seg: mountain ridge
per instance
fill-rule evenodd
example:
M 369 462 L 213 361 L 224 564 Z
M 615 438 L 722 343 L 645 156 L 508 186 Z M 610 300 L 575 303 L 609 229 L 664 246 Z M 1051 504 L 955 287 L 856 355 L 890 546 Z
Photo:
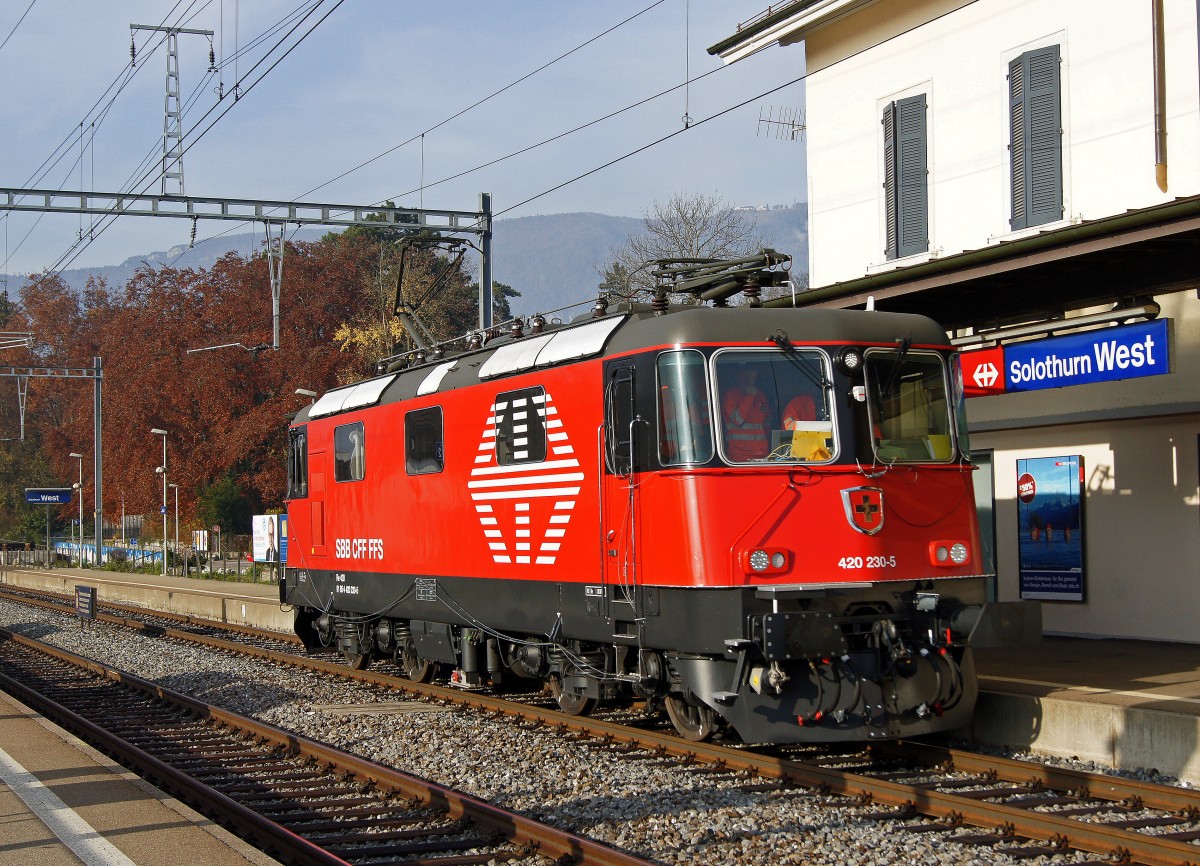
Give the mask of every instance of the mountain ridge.
M 642 228 L 643 219 L 587 212 L 507 218 L 493 223 L 493 279 L 513 287 L 522 294 L 510 302 L 515 314 L 544 313 L 593 300 L 613 251 Z M 230 250 L 246 257 L 262 249 L 263 235 L 250 232 L 198 241 L 190 248 L 182 244 L 169 249 L 131 256 L 120 264 L 61 271 L 62 279 L 77 292 L 82 291 L 90 277 L 104 278 L 110 286 L 124 286 L 139 267 L 210 268 Z M 807 206 L 802 203 L 771 208 L 738 208 L 739 212 L 753 216 L 765 243 L 793 255 L 797 262 L 807 261 Z M 329 231 L 323 228 L 301 228 L 287 235 L 293 241 L 316 241 Z M 8 286 L 22 286 L 24 275 L 7 275 Z M 284 289 L 286 293 L 287 265 L 284 261 Z

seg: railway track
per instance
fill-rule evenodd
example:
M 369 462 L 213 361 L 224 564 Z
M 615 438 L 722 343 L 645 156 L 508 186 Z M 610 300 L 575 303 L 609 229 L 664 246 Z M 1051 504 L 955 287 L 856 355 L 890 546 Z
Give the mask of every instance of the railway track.
M 796 748 L 758 749 L 712 743 L 687 742 L 672 734 L 595 718 L 570 716 L 537 704 L 518 703 L 487 694 L 416 683 L 378 672 L 353 670 L 339 663 L 224 641 L 154 624 L 149 631 L 344 677 L 417 698 L 500 717 L 505 715 L 526 724 L 611 746 L 615 751 L 639 751 L 762 780 L 814 789 L 843 804 L 869 805 L 875 820 L 890 822 L 900 831 L 918 834 L 940 833 L 947 841 L 980 846 L 1018 858 L 1061 857 L 1075 861 L 1076 852 L 1085 852 L 1106 863 L 1140 863 L 1155 866 L 1198 866 L 1200 857 L 1200 791 L 987 756 L 928 744 L 880 743 L 850 755 Z M 135 617 L 122 614 L 112 620 L 137 628 Z
M 645 866 L 649 862 L 424 780 L 410 776 L 160 687 L 130 674 L 0 629 L 0 687 L 284 862 L 298 864 L 369 864 L 398 862 L 463 866 L 510 861 L 571 863 L 601 866 Z

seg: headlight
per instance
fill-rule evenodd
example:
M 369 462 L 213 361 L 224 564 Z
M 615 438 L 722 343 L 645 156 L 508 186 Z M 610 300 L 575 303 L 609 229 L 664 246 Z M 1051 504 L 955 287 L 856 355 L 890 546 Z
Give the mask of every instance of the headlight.
M 840 369 L 848 375 L 852 374 L 859 370 L 863 361 L 863 356 L 859 349 L 852 347 L 846 347 L 839 352 L 836 358 L 836 362 Z
M 930 543 L 929 548 L 930 561 L 933 565 L 941 567 L 953 567 L 965 565 L 970 559 L 969 547 L 961 541 L 939 540 Z
M 790 563 L 790 553 L 787 549 L 775 548 L 757 548 L 755 549 L 741 551 L 739 558 L 742 569 L 748 573 L 758 574 L 771 573 L 781 573 L 787 571 Z

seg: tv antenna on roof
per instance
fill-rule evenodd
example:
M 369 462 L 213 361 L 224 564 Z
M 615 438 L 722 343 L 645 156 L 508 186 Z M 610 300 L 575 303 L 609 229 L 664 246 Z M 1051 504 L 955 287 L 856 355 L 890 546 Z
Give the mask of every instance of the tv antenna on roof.
M 758 123 L 758 136 L 767 136 L 794 141 L 802 138 L 806 127 L 804 109 L 792 107 L 781 107 L 777 109 L 773 106 L 769 106 L 764 110 L 761 106 Z

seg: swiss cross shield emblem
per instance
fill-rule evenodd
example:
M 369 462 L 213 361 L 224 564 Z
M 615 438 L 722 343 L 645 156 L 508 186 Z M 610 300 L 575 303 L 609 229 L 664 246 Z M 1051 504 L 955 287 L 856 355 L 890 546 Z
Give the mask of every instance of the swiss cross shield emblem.
M 856 487 L 841 491 L 847 520 L 855 530 L 868 535 L 874 535 L 882 529 L 884 517 L 883 508 L 883 493 L 881 489 L 872 487 Z

